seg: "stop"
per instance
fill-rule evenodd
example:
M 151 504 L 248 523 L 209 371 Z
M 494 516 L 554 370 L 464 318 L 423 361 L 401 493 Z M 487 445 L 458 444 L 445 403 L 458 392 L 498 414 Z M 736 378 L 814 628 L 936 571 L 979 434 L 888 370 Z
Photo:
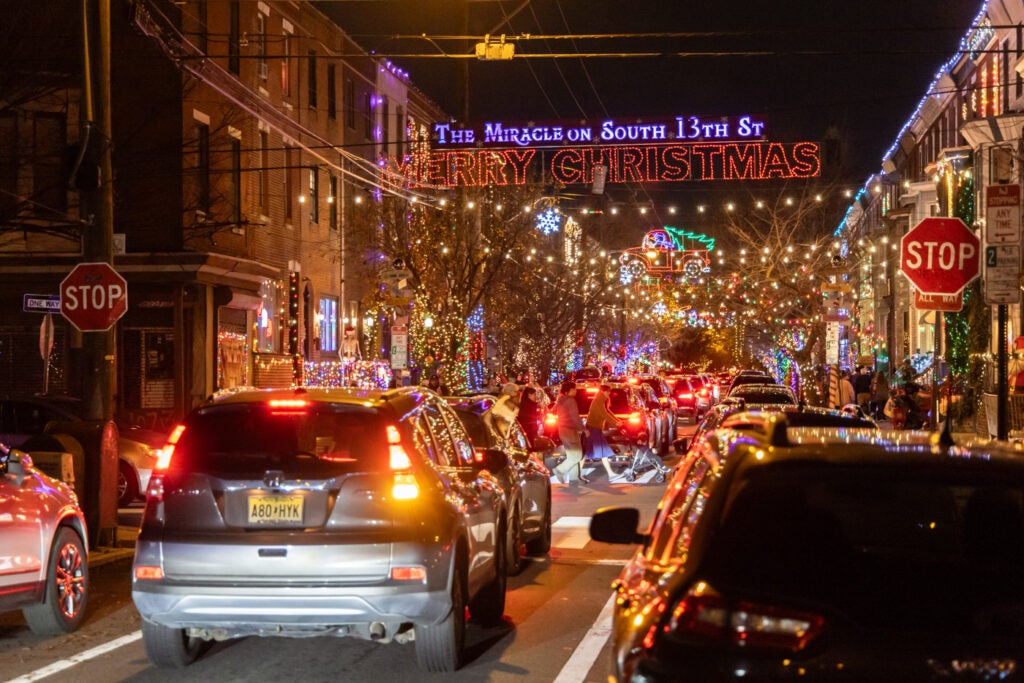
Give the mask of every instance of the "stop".
M 956 295 L 980 274 L 980 240 L 959 218 L 932 217 L 924 219 L 911 229 L 901 238 L 901 271 L 922 293 L 932 295 Z
M 127 282 L 109 264 L 102 262 L 79 264 L 65 277 L 60 286 L 60 310 L 66 319 L 82 332 L 104 331 L 110 328 L 127 311 Z

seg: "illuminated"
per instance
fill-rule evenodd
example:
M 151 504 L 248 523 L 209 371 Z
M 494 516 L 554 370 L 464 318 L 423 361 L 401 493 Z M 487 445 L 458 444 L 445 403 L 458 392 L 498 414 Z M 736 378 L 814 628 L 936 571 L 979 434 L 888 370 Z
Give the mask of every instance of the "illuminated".
M 414 475 L 410 474 L 396 474 L 392 489 L 392 495 L 397 500 L 411 500 L 418 497 L 419 487 Z
M 690 181 L 787 179 L 813 177 L 820 174 L 821 167 L 818 142 L 779 143 L 759 141 L 754 142 L 688 143 L 578 147 L 563 147 L 551 152 L 534 149 L 500 149 L 442 150 L 387 159 L 383 171 L 385 178 L 401 177 L 410 187 L 445 186 L 525 185 L 537 166 L 544 165 L 555 181 L 566 184 L 593 184 L 595 166 L 607 166 L 607 183 L 685 182 Z
M 168 438 L 168 444 L 176 444 L 185 430 L 185 425 L 178 424 L 172 431 Z
M 158 461 L 155 467 L 156 470 L 166 470 L 169 466 L 176 444 L 185 430 L 185 425 L 178 424 L 172 431 L 168 438 L 167 444 L 162 448 L 157 450 Z
M 393 580 L 408 581 L 424 581 L 426 578 L 426 571 L 424 567 L 420 566 L 412 566 L 408 567 L 392 567 L 391 576 Z
M 744 139 L 761 138 L 765 132 L 765 123 L 750 116 L 724 117 L 708 120 L 691 115 L 662 120 L 618 122 L 610 118 L 594 124 L 558 121 L 538 125 L 503 122 L 486 122 L 482 124 L 435 123 L 433 141 L 438 146 L 475 146 L 479 145 L 556 146 L 571 144 L 598 142 L 612 143 L 667 140 Z
M 158 566 L 135 566 L 135 578 L 138 580 L 163 580 L 163 575 L 162 568 Z
M 275 399 L 268 401 L 271 408 L 304 408 L 308 406 L 308 401 L 301 399 Z

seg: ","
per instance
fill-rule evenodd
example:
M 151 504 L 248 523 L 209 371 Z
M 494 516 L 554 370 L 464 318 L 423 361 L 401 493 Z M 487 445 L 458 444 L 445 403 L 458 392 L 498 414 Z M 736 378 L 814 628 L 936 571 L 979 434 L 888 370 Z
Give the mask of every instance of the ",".
M 132 599 L 141 616 L 143 638 L 148 658 L 159 667 L 187 666 L 199 656 L 204 641 L 259 635 L 288 637 L 349 636 L 377 642 L 415 643 L 415 657 L 425 671 L 457 670 L 465 658 L 466 615 L 488 626 L 500 622 L 505 608 L 507 500 L 494 473 L 510 468 L 506 453 L 488 448 L 476 453 L 461 422 L 443 398 L 416 386 L 384 391 L 329 389 L 262 390 L 243 388 L 220 393 L 195 409 L 175 431 L 150 481 L 134 557 Z

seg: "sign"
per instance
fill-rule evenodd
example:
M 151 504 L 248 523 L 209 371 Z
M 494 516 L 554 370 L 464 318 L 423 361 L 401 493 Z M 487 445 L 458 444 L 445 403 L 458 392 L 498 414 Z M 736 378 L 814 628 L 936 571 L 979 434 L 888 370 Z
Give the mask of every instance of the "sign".
M 414 301 L 414 295 L 412 290 L 401 290 L 397 295 L 384 295 L 382 301 L 385 305 L 397 308 L 404 308 Z
M 412 279 L 413 275 L 411 271 L 406 269 L 395 269 L 384 271 L 380 276 L 382 280 L 389 284 L 395 285 L 399 288 L 403 288 L 406 280 Z
M 1020 185 L 995 185 L 986 187 L 986 213 L 985 232 L 987 244 L 1019 244 L 1021 237 L 1021 189 Z
M 850 324 L 851 320 L 851 311 L 853 303 L 852 298 L 848 298 L 842 291 L 827 291 L 822 286 L 822 318 L 825 322 Z
M 127 312 L 127 284 L 124 278 L 107 263 L 79 263 L 60 284 L 60 311 L 66 319 L 82 332 L 105 331 Z
M 482 149 L 443 149 L 400 157 L 387 157 L 379 179 L 385 185 L 409 187 L 441 186 L 456 187 L 498 185 L 524 185 L 542 169 L 555 183 L 592 185 L 595 181 L 595 169 L 605 167 L 606 183 L 628 183 L 787 179 L 819 176 L 821 170 L 820 145 L 816 142 L 782 143 L 754 140 L 737 142 L 681 142 L 662 144 L 562 147 L 548 153 L 536 148 Z
M 52 352 L 54 344 L 54 328 L 51 313 L 44 316 L 40 328 L 39 347 L 41 359 L 45 362 L 48 361 L 49 357 Z
M 828 293 L 841 293 L 852 294 L 854 290 L 852 285 L 847 282 L 839 282 L 835 283 L 831 282 L 824 282 L 820 285 L 820 289 L 823 294 Z
M 600 195 L 604 193 L 605 184 L 607 179 L 608 167 L 603 164 L 596 164 L 592 172 L 593 177 L 591 189 L 592 194 Z
M 839 353 L 841 326 L 835 322 L 826 322 L 825 347 L 825 363 L 831 365 L 836 365 L 839 361 Z
M 987 246 L 985 250 L 985 263 L 986 269 L 984 282 L 986 303 L 996 305 L 1020 303 L 1020 277 L 1021 273 L 1020 258 L 1020 246 L 1016 244 Z
M 963 306 L 963 293 L 960 292 L 954 295 L 934 295 L 922 293 L 915 288 L 914 293 L 915 297 L 914 302 L 915 307 L 919 310 L 927 310 L 949 312 L 956 312 L 962 310 Z
M 29 294 L 23 294 L 23 312 L 50 313 L 55 313 L 60 312 L 60 296 L 56 294 Z
M 922 293 L 938 295 L 959 293 L 980 274 L 980 240 L 959 218 L 930 217 L 922 220 L 901 238 L 901 271 Z
M 396 324 L 391 326 L 391 350 L 390 361 L 392 369 L 405 370 L 408 366 L 408 328 L 406 324 Z
M 608 119 L 595 123 L 572 121 L 552 121 L 539 124 L 531 123 L 485 122 L 481 124 L 434 123 L 433 140 L 436 147 L 477 147 L 482 145 L 559 146 L 570 144 L 620 144 L 640 142 L 677 140 L 711 140 L 762 139 L 765 134 L 765 123 L 747 115 L 736 117 L 720 117 L 705 119 L 691 115 L 680 115 L 671 119 L 619 121 Z
M 845 264 L 845 259 L 834 257 L 834 263 L 831 265 L 826 265 L 819 270 L 824 277 L 836 278 L 836 282 L 842 282 L 844 278 L 848 278 L 852 273 L 852 269 Z
M 414 299 L 414 291 L 408 288 L 413 275 L 409 270 L 397 268 L 383 272 L 380 276 L 384 286 L 384 298 L 386 304 L 401 308 L 409 305 Z

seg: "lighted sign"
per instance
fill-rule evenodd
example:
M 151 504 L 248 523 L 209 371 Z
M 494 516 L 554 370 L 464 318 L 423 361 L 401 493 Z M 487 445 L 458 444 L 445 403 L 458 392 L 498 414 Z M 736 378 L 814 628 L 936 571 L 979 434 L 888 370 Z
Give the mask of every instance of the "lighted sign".
M 538 214 L 536 220 L 536 227 L 543 235 L 549 235 L 559 230 L 561 223 L 561 219 L 558 213 L 550 208 Z
M 490 145 L 516 145 L 524 147 L 576 145 L 581 144 L 618 144 L 634 142 L 758 139 L 765 135 L 765 123 L 750 116 L 724 117 L 709 120 L 694 116 L 677 116 L 671 119 L 649 122 L 640 120 L 625 122 L 608 119 L 595 124 L 559 121 L 540 124 L 530 123 L 488 122 L 472 125 L 453 123 L 434 123 L 433 144 L 446 147 Z
M 400 159 L 389 157 L 384 162 L 384 174 L 392 184 L 399 178 L 410 187 L 447 186 L 523 185 L 531 178 L 538 178 L 545 167 L 554 181 L 565 184 L 588 184 L 594 181 L 595 168 L 607 167 L 606 183 L 680 182 L 695 181 L 789 179 L 819 176 L 821 168 L 819 144 L 814 142 L 778 143 L 763 141 L 745 142 L 707 142 L 577 147 L 565 147 L 546 151 L 533 148 L 442 150 L 410 155 Z
M 663 230 L 655 230 L 647 233 L 644 238 L 641 247 L 645 250 L 649 249 L 660 250 L 668 250 L 677 248 L 673 240 L 669 234 Z
M 620 257 L 620 283 L 624 285 L 634 284 L 659 286 L 662 280 L 674 282 L 678 284 L 697 281 L 710 270 L 709 252 L 714 249 L 714 238 L 671 226 L 653 230 L 645 234 L 640 246 L 626 249 Z M 698 248 L 687 248 L 685 239 L 699 243 Z
M 700 233 L 695 233 L 691 231 L 670 226 L 664 226 L 663 228 L 650 231 L 645 235 L 641 245 L 642 249 L 677 250 L 686 250 L 685 240 L 695 241 L 703 245 L 706 250 L 710 251 L 714 249 L 716 239 Z

